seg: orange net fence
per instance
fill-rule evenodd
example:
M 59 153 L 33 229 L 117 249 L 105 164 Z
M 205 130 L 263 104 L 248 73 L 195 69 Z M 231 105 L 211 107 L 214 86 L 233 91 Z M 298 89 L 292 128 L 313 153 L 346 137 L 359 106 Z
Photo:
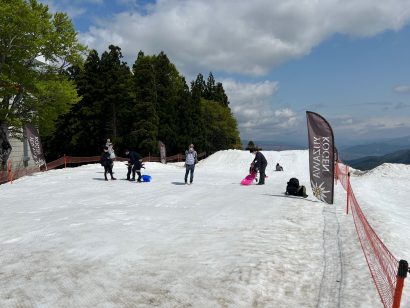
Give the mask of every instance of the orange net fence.
M 352 214 L 356 231 L 365 257 L 372 277 L 384 307 L 395 308 L 400 307 L 400 303 L 403 286 L 403 281 L 406 276 L 408 269 L 407 261 L 401 260 L 399 267 L 399 262 L 384 244 L 369 223 L 359 205 L 350 184 L 350 178 L 349 167 L 338 161 L 335 170 L 335 175 L 347 192 L 347 204 L 346 213 L 350 209 Z
M 64 156 L 53 161 L 48 163 L 44 166 L 40 167 L 35 166 L 31 167 L 23 167 L 19 165 L 13 166 L 13 162 L 9 161 L 5 169 L 0 171 L 0 185 L 8 182 L 12 183 L 14 180 L 27 175 L 30 175 L 37 172 L 50 170 L 61 167 L 67 167 L 73 164 L 78 164 L 95 163 L 100 161 L 100 156 L 82 157 Z M 177 154 L 177 155 L 166 157 L 166 162 L 180 162 L 185 160 L 185 155 Z M 159 162 L 161 161 L 160 157 L 152 156 L 151 155 L 142 158 L 142 162 Z M 206 152 L 201 152 L 203 153 L 198 154 L 198 159 L 206 158 Z M 128 161 L 128 158 L 118 157 L 114 159 L 117 161 Z

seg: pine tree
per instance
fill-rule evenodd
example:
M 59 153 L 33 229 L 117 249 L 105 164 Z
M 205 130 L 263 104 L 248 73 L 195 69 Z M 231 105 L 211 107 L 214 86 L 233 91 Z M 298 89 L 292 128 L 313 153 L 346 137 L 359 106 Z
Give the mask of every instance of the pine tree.
M 141 50 L 133 66 L 133 89 L 135 93 L 135 104 L 132 110 L 132 122 L 130 135 L 128 139 L 129 143 L 129 147 L 139 150 L 141 154 L 157 153 L 158 151 L 157 147 L 159 119 L 157 112 L 157 99 L 156 82 L 153 62 L 153 58 L 144 55 L 144 54 Z
M 206 85 L 204 90 L 203 97 L 208 100 L 216 100 L 215 97 L 215 93 L 216 89 L 215 84 L 215 80 L 213 76 L 212 72 L 210 72 L 208 77 Z
M 177 148 L 177 133 L 178 129 L 177 124 L 177 94 L 183 86 L 180 75 L 173 64 L 169 60 L 165 53 L 161 52 L 158 56 L 155 57 L 155 65 L 154 63 L 156 81 L 157 99 L 157 110 L 160 123 L 158 130 L 158 137 L 166 146 L 169 152 L 176 152 Z
M 104 93 L 104 84 L 100 77 L 100 60 L 97 51 L 91 50 L 82 69 L 72 67 L 73 77 L 77 85 L 78 93 L 82 98 L 80 102 L 72 107 L 68 114 L 60 116 L 57 122 L 57 130 L 50 142 L 51 146 L 49 150 L 57 156 L 61 156 L 62 154 L 73 155 L 89 156 L 98 154 L 101 150 L 104 136 L 104 121 L 102 104 Z
M 192 103 L 191 107 L 192 113 L 192 123 L 193 121 L 192 138 L 193 142 L 196 146 L 196 149 L 200 151 L 205 151 L 206 146 L 205 127 L 204 119 L 202 114 L 201 105 L 201 98 L 203 95 L 205 87 L 205 84 L 203 80 L 203 76 L 199 73 L 196 80 L 191 82 L 191 91 Z
M 102 99 L 102 114 L 105 124 L 103 132 L 105 133 L 105 139 L 110 137 L 115 146 L 122 149 L 127 146 L 123 144 L 123 135 L 128 133 L 127 115 L 131 110 L 134 104 L 131 96 L 132 86 L 131 72 L 125 62 L 121 62 L 122 56 L 121 50 L 118 46 L 109 45 L 109 51 L 104 52 L 101 57 L 100 68 L 100 77 L 104 85 L 104 95 Z
M 177 121 L 178 125 L 177 146 L 177 152 L 183 152 L 189 144 L 194 143 L 193 136 L 194 131 L 193 112 L 193 107 L 192 98 L 190 93 L 189 88 L 185 81 L 185 78 L 182 79 L 183 86 L 179 90 L 177 94 L 177 115 L 178 119 Z
M 214 100 L 222 104 L 222 105 L 227 107 L 229 104 L 228 98 L 223 87 L 222 83 L 218 82 L 215 88 L 215 91 L 213 99 Z
M 238 149 L 242 148 L 237 127 L 237 123 L 229 108 L 222 106 L 219 102 L 202 99 L 201 102 L 201 110 L 204 121 L 207 123 L 205 131 L 206 142 L 205 145 L 205 149 L 207 153 L 212 153 L 219 150 L 230 149 L 234 148 Z

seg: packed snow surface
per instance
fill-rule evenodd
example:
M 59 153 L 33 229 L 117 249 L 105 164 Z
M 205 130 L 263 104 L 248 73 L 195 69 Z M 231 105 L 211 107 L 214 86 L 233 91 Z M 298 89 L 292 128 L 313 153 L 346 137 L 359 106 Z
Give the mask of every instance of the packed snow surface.
M 184 163 L 167 164 L 147 163 L 143 174 L 152 175 L 151 183 L 125 182 L 126 170 L 124 163 L 116 162 L 114 168 L 117 181 L 103 181 L 103 167 L 97 164 L 51 171 L 21 178 L 13 183 L 0 186 L 0 307 L 383 307 L 373 283 L 355 231 L 351 215 L 345 215 L 346 195 L 340 183 L 335 186 L 335 205 L 326 205 L 313 198 L 309 183 L 308 151 L 263 152 L 268 160 L 266 186 L 241 186 L 239 181 L 247 175 L 253 156 L 245 151 L 229 150 L 216 153 L 197 164 L 193 185 L 184 185 Z M 398 259 L 410 260 L 410 204 L 407 197 L 410 184 L 410 166 L 387 164 L 351 179 L 355 194 L 367 218 L 384 243 Z M 292 177 L 297 177 L 302 185 L 307 186 L 307 199 L 284 196 L 286 182 Z M 401 307 L 410 307 L 410 281 L 405 281 Z M 273 171 L 277 161 L 284 167 L 284 172 Z

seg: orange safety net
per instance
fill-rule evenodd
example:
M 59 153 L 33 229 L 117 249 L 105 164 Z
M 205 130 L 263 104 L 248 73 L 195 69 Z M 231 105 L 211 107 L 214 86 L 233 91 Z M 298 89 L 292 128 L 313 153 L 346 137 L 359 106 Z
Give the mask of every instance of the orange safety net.
M 337 162 L 336 167 L 337 171 L 336 172 L 338 179 L 348 194 L 348 207 L 350 206 L 357 234 L 365 257 L 372 277 L 384 307 L 393 307 L 395 293 L 397 280 L 397 271 L 399 263 L 397 259 L 392 254 L 384 244 L 370 225 L 359 205 L 350 184 L 348 167 L 341 162 Z
M 13 162 L 9 161 L 6 169 L 0 171 L 0 185 L 8 182 L 12 183 L 14 180 L 19 178 L 23 176 L 30 175 L 36 172 L 43 171 L 51 170 L 62 166 L 66 167 L 70 164 L 74 164 L 95 163 L 100 161 L 100 156 L 82 157 L 64 156 L 53 161 L 48 163 L 44 166 L 40 168 L 36 167 L 13 166 Z M 177 155 L 166 157 L 167 162 L 183 161 L 186 155 L 178 154 Z M 142 158 L 142 162 L 161 162 L 160 157 L 152 156 L 147 156 Z M 128 161 L 128 158 L 116 157 L 114 161 Z M 206 152 L 198 154 L 198 159 L 206 157 Z

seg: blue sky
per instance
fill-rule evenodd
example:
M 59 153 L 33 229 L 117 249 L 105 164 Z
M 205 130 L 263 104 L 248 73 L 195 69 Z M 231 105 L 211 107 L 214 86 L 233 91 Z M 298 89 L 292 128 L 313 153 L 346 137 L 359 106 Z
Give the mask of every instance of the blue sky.
M 242 139 L 301 142 L 306 138 L 305 110 L 316 111 L 326 117 L 333 127 L 336 141 L 343 144 L 371 141 L 381 138 L 392 138 L 410 135 L 410 7 L 407 0 L 374 1 L 370 0 L 252 0 L 167 0 L 149 1 L 127 0 L 43 0 L 51 9 L 68 12 L 79 34 L 80 41 L 102 53 L 111 44 L 121 47 L 125 60 L 132 65 L 138 51 L 142 50 L 147 54 L 155 54 L 163 50 L 189 82 L 201 72 L 206 78 L 211 70 L 217 80 L 222 82 L 230 100 L 232 110 L 238 121 L 238 125 Z

